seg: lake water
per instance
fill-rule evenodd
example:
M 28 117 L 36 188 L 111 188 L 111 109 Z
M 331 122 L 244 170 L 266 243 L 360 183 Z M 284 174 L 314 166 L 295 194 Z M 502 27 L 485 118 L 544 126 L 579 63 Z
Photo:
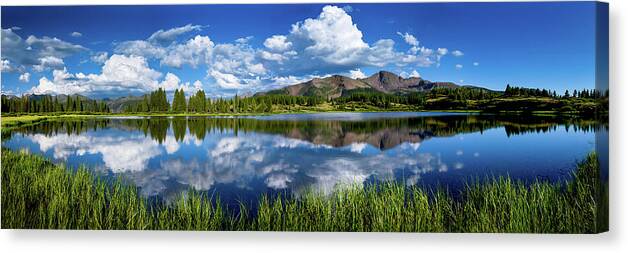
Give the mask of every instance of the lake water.
M 79 119 L 45 122 L 16 130 L 3 136 L 2 146 L 14 150 L 26 149 L 75 168 L 82 163 L 105 177 L 121 176 L 139 187 L 143 195 L 159 197 L 167 201 L 190 188 L 220 195 L 222 200 L 232 206 L 238 201 L 254 202 L 261 193 L 285 192 L 296 195 L 312 188 L 326 192 L 332 191 L 335 186 L 353 183 L 374 183 L 394 179 L 407 185 L 438 186 L 456 192 L 468 182 L 489 177 L 508 176 L 528 182 L 539 180 L 563 180 L 574 170 L 577 162 L 596 149 L 596 140 L 607 140 L 608 123 L 572 117 L 476 115 L 449 113 L 326 113 L 245 117 L 154 117 Z

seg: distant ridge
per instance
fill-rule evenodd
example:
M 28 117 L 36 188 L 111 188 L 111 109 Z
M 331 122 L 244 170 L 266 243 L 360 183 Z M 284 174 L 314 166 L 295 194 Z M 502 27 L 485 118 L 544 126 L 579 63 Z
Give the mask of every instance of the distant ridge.
M 256 95 L 275 94 L 281 94 L 297 96 L 319 96 L 329 98 L 336 98 L 341 96 L 348 91 L 356 89 L 371 89 L 374 91 L 388 93 L 426 92 L 436 88 L 457 88 L 461 86 L 451 82 L 434 82 L 417 77 L 413 77 L 405 78 L 391 72 L 385 71 L 380 71 L 366 78 L 356 79 L 340 75 L 333 75 L 329 77 L 312 79 L 312 80 L 269 91 L 257 93 Z

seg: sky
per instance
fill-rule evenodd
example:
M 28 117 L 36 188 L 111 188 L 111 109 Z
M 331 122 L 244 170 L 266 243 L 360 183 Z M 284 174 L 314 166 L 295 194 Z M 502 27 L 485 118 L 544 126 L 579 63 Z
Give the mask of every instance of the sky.
M 507 84 L 556 90 L 592 88 L 609 80 L 602 75 L 596 75 L 596 52 L 609 53 L 604 43 L 596 42 L 596 35 L 608 41 L 608 25 L 601 15 L 596 16 L 596 4 L 592 2 L 512 3 L 317 4 L 118 6 L 76 6 L 2 7 L 1 89 L 3 94 L 80 94 L 101 98 L 143 94 L 161 87 L 172 93 L 176 89 L 184 89 L 188 95 L 201 88 L 212 97 L 228 97 L 236 94 L 247 95 L 334 74 L 363 78 L 384 69 L 406 77 L 414 76 L 433 81 L 449 81 L 464 85 L 475 85 L 502 91 Z M 607 57 L 598 57 L 598 73 L 608 73 Z M 596 18 L 601 25 L 596 34 Z

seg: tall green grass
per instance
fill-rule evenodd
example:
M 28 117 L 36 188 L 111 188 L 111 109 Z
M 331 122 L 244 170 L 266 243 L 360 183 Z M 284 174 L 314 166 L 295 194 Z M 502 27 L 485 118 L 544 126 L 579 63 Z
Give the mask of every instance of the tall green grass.
M 121 179 L 105 182 L 82 167 L 75 171 L 53 164 L 39 156 L 3 149 L 2 163 L 1 228 L 28 229 L 109 229 L 153 230 L 250 230 L 273 231 L 374 231 L 409 232 L 504 232 L 527 233 L 594 233 L 608 230 L 608 185 L 600 181 L 599 168 L 596 155 L 592 153 L 579 163 L 576 171 L 570 179 L 563 183 L 538 182 L 528 185 L 506 178 L 497 178 L 470 185 L 455 197 L 445 191 L 406 186 L 393 182 L 337 188 L 330 196 L 312 190 L 297 196 L 263 195 L 254 210 L 242 204 L 235 210 L 226 210 L 220 200 L 194 191 L 186 192 L 169 204 L 151 201 L 139 195 L 136 188 L 127 184 Z

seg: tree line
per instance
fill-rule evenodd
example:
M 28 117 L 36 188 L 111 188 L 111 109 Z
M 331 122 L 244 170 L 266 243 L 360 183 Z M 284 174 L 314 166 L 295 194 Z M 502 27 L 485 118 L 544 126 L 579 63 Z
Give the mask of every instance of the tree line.
M 141 112 L 165 112 L 184 113 L 188 112 L 203 113 L 226 113 L 273 112 L 273 106 L 315 106 L 327 100 L 320 97 L 292 96 L 279 94 L 245 97 L 241 97 L 236 95 L 232 98 L 221 98 L 213 99 L 207 98 L 204 90 L 198 90 L 187 99 L 183 89 L 175 90 L 171 105 L 167 99 L 165 90 L 159 89 L 143 96 L 141 101 L 124 106 L 123 111 L 132 113 Z
M 45 95 L 40 95 L 32 96 L 27 95 L 20 97 L 10 97 L 2 94 L 1 102 L 2 112 L 9 113 L 39 113 L 62 112 L 110 112 L 109 108 L 105 102 L 87 99 L 83 99 L 78 96 L 68 96 L 64 99 L 59 99 L 59 96 Z
M 530 88 L 519 87 L 515 86 L 511 86 L 508 84 L 504 92 L 504 96 L 522 96 L 527 97 L 531 96 L 540 97 L 563 98 L 581 98 L 596 99 L 610 96 L 607 89 L 603 94 L 601 91 L 593 89 L 585 89 L 579 90 L 575 89 L 571 92 L 567 89 L 562 95 L 559 95 L 554 91 L 546 89 Z

